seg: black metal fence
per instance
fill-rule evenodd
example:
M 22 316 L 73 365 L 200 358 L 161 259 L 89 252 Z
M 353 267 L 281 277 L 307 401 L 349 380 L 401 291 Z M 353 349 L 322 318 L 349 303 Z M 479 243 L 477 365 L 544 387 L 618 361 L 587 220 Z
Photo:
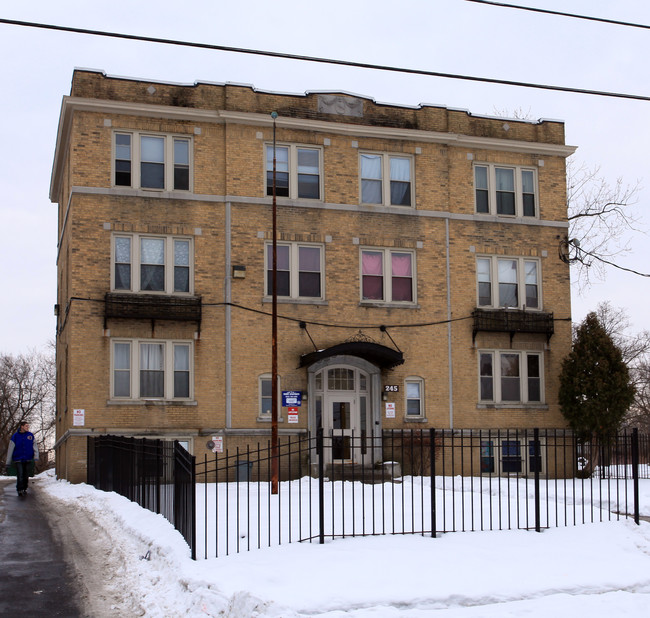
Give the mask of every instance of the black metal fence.
M 420 534 L 434 537 L 442 532 L 548 528 L 631 517 L 639 522 L 638 478 L 650 478 L 650 445 L 647 436 L 639 437 L 636 431 L 621 434 L 609 444 L 577 444 L 572 432 L 561 430 L 484 430 L 432 430 L 384 431 L 382 437 L 324 435 L 284 438 L 279 445 L 280 476 L 279 493 L 271 494 L 270 462 L 271 448 L 267 443 L 197 460 L 197 551 L 199 556 L 211 557 L 299 541 L 319 542 L 336 537 L 393 534 Z
M 192 557 L 212 557 L 299 541 L 323 543 L 326 538 L 392 534 L 420 534 L 434 537 L 441 532 L 547 528 L 632 517 L 639 522 L 639 478 L 650 479 L 650 436 L 639 436 L 636 430 L 621 434 L 608 444 L 578 443 L 570 430 L 436 430 L 388 430 L 376 438 L 345 432 L 280 438 L 278 453 L 280 476 L 278 494 L 271 494 L 271 446 L 268 442 L 195 460 L 179 443 L 103 436 L 89 439 L 88 480 L 99 489 L 115 491 L 164 516 L 179 530 L 192 549 Z
M 117 436 L 88 437 L 88 483 L 104 491 L 113 491 L 166 518 L 183 536 L 192 550 L 192 558 L 196 558 L 195 458 L 191 455 L 177 442 L 129 438 Z

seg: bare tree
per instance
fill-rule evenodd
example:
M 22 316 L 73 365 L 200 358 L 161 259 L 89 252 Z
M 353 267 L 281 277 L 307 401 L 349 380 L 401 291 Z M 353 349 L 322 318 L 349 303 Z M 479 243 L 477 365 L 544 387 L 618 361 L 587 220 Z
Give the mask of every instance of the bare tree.
M 28 421 L 38 442 L 43 462 L 47 462 L 49 454 L 53 447 L 55 426 L 55 368 L 54 357 L 51 345 L 46 353 L 30 352 L 28 354 L 15 356 L 8 354 L 0 354 L 0 463 L 4 464 L 10 438 L 21 422 Z
M 567 212 L 569 227 L 567 238 L 561 241 L 559 255 L 561 259 L 573 266 L 572 279 L 580 291 L 590 287 L 593 280 L 605 280 L 607 265 L 646 278 L 649 274 L 623 266 L 618 259 L 632 252 L 629 243 L 631 233 L 645 233 L 641 223 L 641 217 L 634 209 L 641 186 L 639 181 L 628 185 L 619 177 L 613 184 L 602 175 L 599 166 L 591 168 L 571 157 L 567 161 Z M 530 108 L 526 111 L 520 107 L 513 110 L 493 108 L 493 115 L 500 117 L 528 121 L 533 121 Z
M 635 212 L 634 207 L 640 188 L 639 181 L 632 185 L 625 184 L 620 178 L 612 184 L 602 176 L 599 167 L 590 168 L 570 158 L 567 162 L 567 204 L 569 227 L 568 237 L 561 248 L 560 257 L 564 260 L 571 263 L 575 271 L 574 281 L 580 290 L 589 287 L 593 279 L 604 280 L 608 265 L 642 276 L 649 276 L 617 263 L 619 258 L 630 253 L 629 237 L 630 233 L 643 232 L 639 215 Z

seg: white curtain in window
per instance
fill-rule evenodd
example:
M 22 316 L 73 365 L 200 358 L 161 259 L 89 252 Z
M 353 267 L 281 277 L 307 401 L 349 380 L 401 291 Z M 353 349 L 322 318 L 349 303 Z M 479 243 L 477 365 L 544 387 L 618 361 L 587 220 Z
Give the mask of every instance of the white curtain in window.
M 496 179 L 496 190 L 499 191 L 514 192 L 514 170 L 510 169 L 497 168 L 495 171 Z
M 164 344 L 140 344 L 140 397 L 164 397 Z
M 164 369 L 164 363 L 163 344 L 141 344 L 140 349 L 140 367 L 142 370 L 161 371 Z
M 518 307 L 517 279 L 517 264 L 516 260 L 498 260 L 498 267 L 499 289 L 499 302 L 500 306 Z
M 141 136 L 141 161 L 154 162 L 160 163 L 164 162 L 164 139 L 155 137 Z
M 367 203 L 380 204 L 383 202 L 382 195 L 382 183 L 381 156 L 362 154 L 361 157 L 362 196 L 362 202 Z
M 189 266 L 189 241 L 183 240 L 178 240 L 174 242 L 174 262 L 175 266 Z
M 149 264 L 164 265 L 164 239 L 146 238 L 141 238 L 141 262 L 144 264 Z
M 406 182 L 410 182 L 410 160 L 405 158 L 400 158 L 392 157 L 390 160 L 390 177 L 392 181 Z

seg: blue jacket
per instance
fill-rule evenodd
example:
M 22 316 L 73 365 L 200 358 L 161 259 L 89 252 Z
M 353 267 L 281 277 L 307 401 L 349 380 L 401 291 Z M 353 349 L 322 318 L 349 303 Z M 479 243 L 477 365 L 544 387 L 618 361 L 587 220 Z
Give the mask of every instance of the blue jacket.
M 32 432 L 17 432 L 11 437 L 7 454 L 6 464 L 9 465 L 12 461 L 29 461 L 38 458 L 39 453 L 37 443 Z

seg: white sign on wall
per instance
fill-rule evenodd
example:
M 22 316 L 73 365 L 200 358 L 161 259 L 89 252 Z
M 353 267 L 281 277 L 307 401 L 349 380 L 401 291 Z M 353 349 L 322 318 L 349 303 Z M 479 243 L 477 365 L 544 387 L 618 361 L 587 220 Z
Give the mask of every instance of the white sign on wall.
M 212 437 L 212 441 L 214 444 L 212 451 L 214 453 L 223 453 L 223 436 L 214 436 Z
M 386 418 L 395 418 L 395 403 L 393 402 L 387 402 L 385 403 L 386 409 L 385 407 L 386 413 Z
M 85 409 L 73 409 L 73 426 L 85 426 Z

